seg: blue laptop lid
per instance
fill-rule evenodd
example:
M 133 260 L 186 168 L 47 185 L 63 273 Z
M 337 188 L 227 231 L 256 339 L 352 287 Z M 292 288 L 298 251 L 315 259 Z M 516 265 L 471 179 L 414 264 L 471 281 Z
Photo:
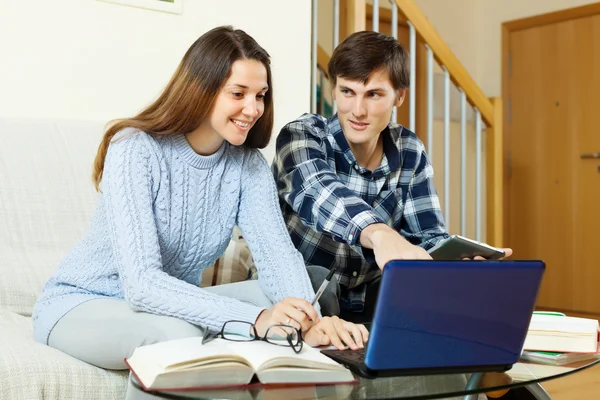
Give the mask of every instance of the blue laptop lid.
M 366 366 L 375 370 L 510 365 L 518 361 L 535 304 L 545 266 L 542 261 L 391 261 L 385 267 L 365 358 Z

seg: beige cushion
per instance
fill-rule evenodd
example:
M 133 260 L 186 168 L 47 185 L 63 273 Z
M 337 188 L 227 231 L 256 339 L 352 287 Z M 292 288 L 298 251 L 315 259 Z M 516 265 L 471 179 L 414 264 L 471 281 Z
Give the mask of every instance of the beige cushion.
M 2 381 L 0 388 L 0 399 L 123 399 L 126 391 L 128 375 L 128 371 L 108 371 L 90 365 L 67 355 L 57 350 L 33 341 L 31 318 L 21 316 L 11 312 L 0 309 L 0 374 Z
M 223 256 L 216 261 L 213 265 L 203 271 L 202 278 L 201 287 L 214 286 L 228 283 L 232 283 L 252 279 L 257 279 L 257 272 L 249 249 L 238 228 L 235 226 L 230 243 Z

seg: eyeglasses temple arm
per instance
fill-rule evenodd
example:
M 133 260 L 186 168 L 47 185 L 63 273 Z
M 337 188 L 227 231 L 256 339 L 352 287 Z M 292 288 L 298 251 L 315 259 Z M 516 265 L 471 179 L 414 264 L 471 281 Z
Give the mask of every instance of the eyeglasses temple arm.
M 213 340 L 218 337 L 218 333 L 214 333 L 210 331 L 208 327 L 204 329 L 202 344 L 205 344 Z

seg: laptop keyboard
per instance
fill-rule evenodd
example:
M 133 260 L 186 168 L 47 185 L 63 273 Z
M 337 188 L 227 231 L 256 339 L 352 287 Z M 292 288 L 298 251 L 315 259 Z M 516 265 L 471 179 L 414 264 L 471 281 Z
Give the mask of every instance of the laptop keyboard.
M 337 358 L 345 361 L 352 364 L 359 364 L 364 363 L 366 348 L 355 350 L 346 349 L 348 350 L 328 350 L 326 354 L 335 356 Z

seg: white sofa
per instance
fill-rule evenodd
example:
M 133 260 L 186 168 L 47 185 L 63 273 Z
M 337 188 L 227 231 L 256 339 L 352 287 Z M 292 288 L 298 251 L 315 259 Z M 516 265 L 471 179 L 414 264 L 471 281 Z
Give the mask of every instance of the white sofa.
M 124 371 L 107 371 L 82 362 L 59 351 L 34 341 L 31 315 L 34 304 L 44 283 L 53 272 L 59 262 L 88 229 L 97 198 L 91 181 L 92 163 L 105 126 L 101 122 L 54 120 L 21 120 L 0 118 L 0 399 L 124 399 L 128 374 Z M 251 256 L 242 240 L 236 236 L 215 268 L 204 271 L 202 286 L 241 280 L 255 276 Z

